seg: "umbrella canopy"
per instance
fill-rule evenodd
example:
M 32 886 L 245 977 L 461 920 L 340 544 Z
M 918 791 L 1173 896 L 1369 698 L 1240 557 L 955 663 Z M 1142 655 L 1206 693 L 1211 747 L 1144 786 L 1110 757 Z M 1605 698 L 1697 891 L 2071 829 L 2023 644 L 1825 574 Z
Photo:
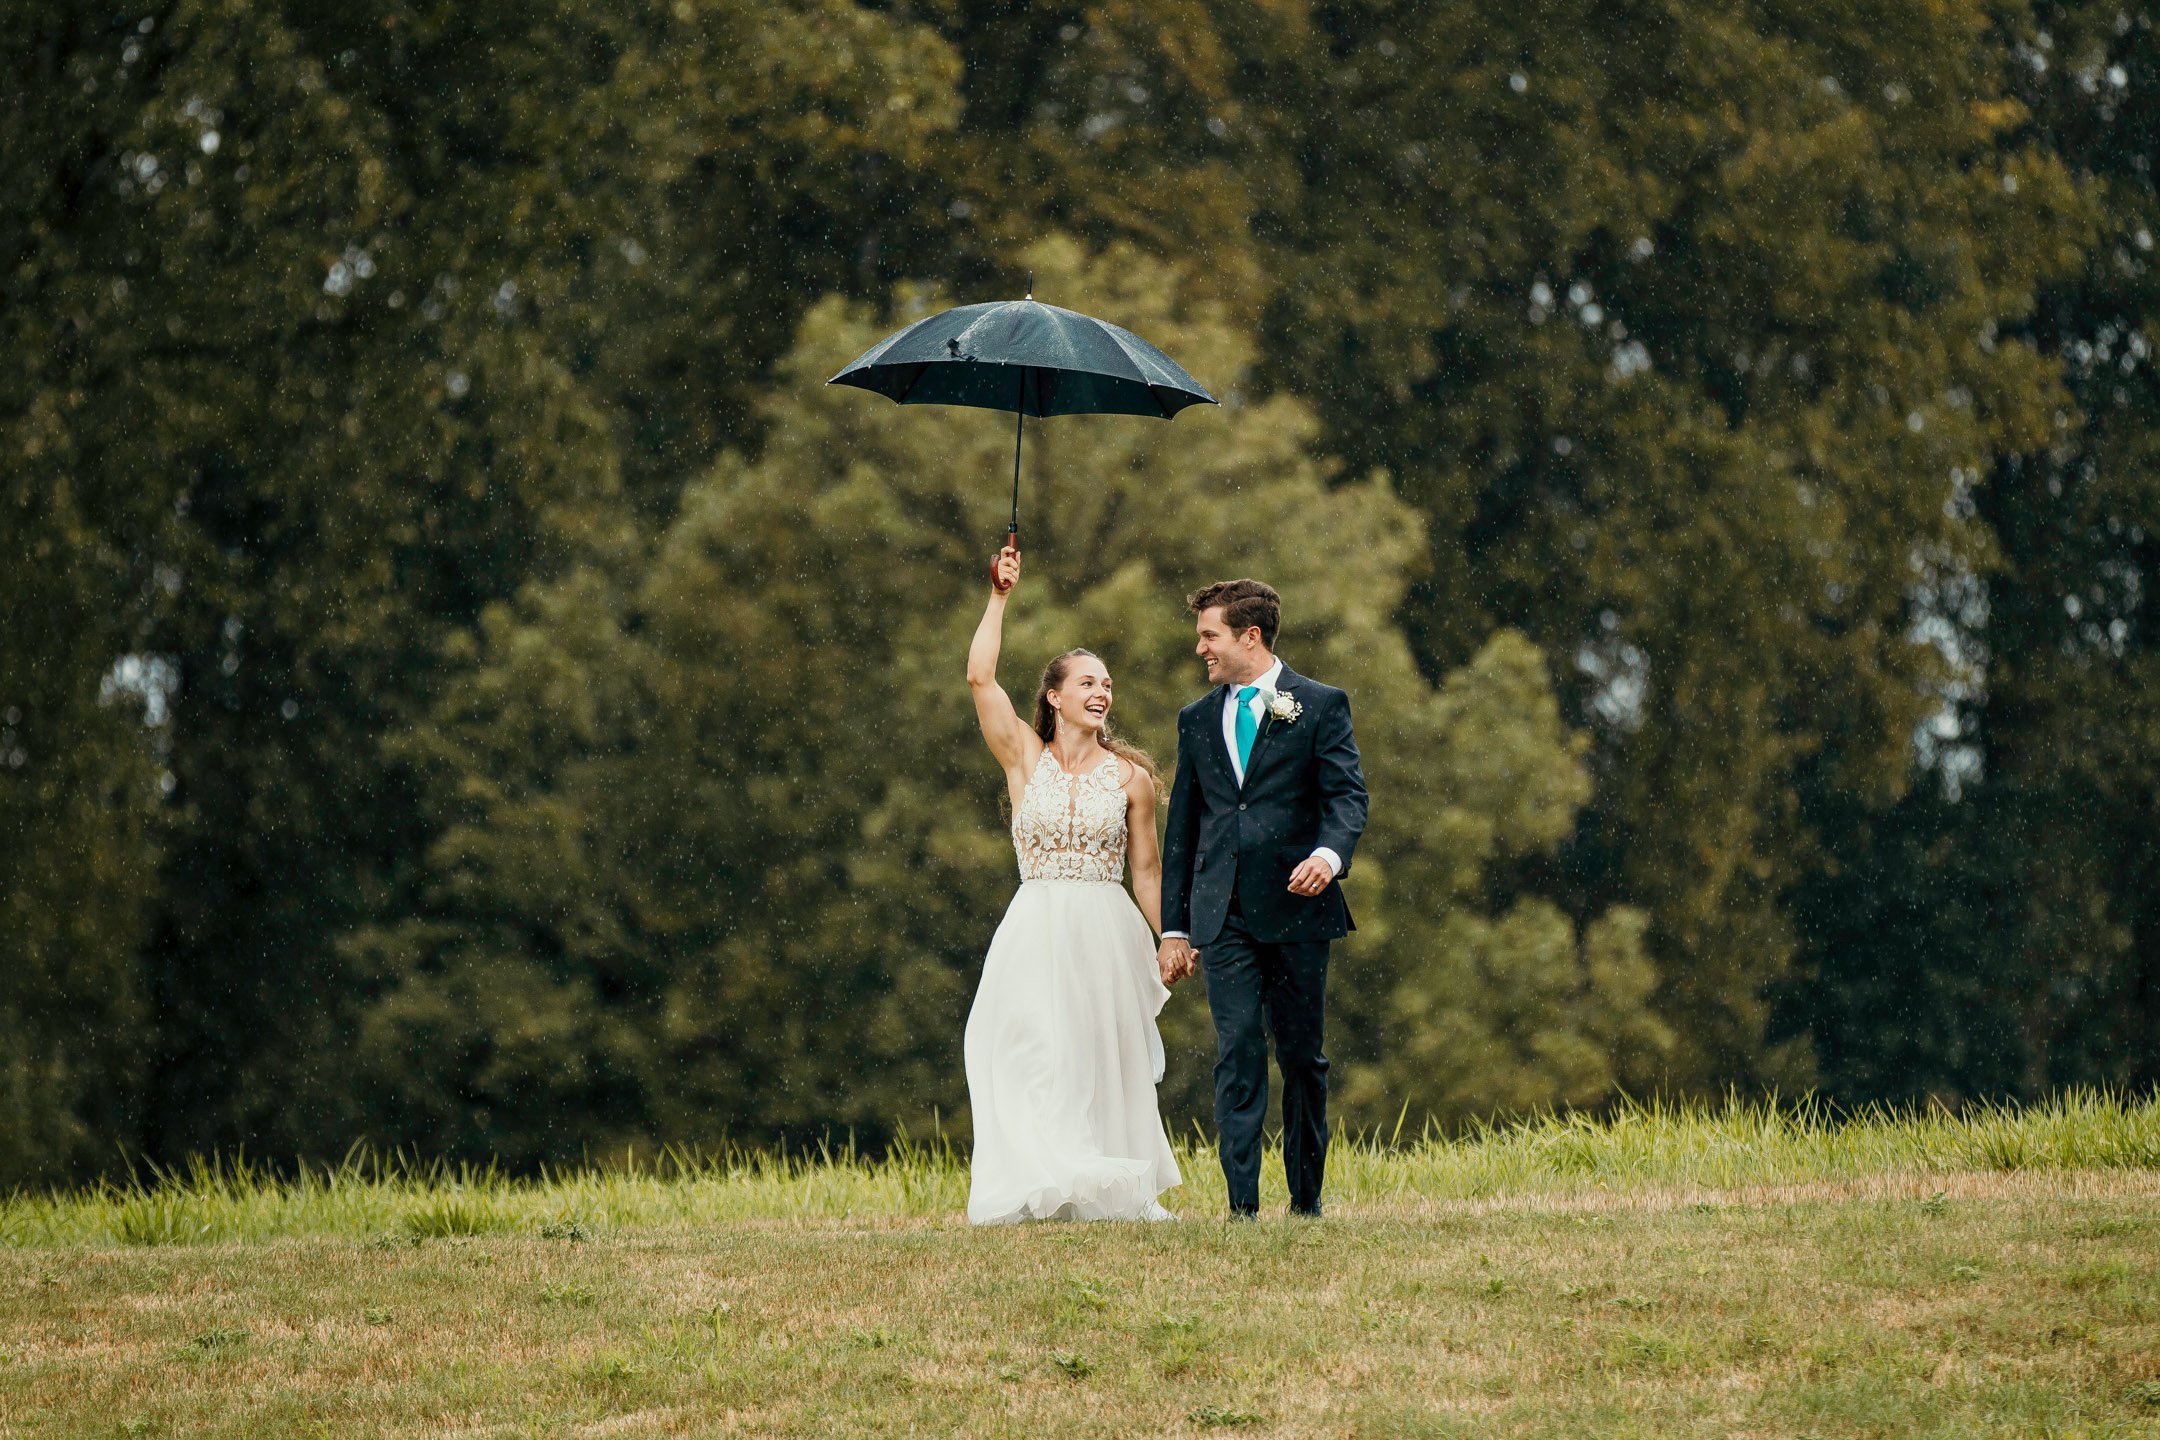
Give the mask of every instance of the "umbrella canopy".
M 887 337 L 827 382 L 867 389 L 904 404 L 949 404 L 1023 413 L 1040 418 L 1059 415 L 1109 413 L 1168 418 L 1190 405 L 1217 403 L 1204 388 L 1157 347 L 1122 327 L 1069 310 L 1028 299 L 963 306 L 931 316 Z
M 946 404 L 1017 412 L 1012 508 L 1007 543 L 1017 548 L 1020 459 L 1025 417 L 1107 413 L 1169 418 L 1190 405 L 1219 403 L 1155 345 L 1114 324 L 1033 300 L 1030 274 L 1027 298 L 1017 302 L 995 302 L 958 307 L 921 320 L 886 338 L 826 382 L 869 390 L 904 404 Z

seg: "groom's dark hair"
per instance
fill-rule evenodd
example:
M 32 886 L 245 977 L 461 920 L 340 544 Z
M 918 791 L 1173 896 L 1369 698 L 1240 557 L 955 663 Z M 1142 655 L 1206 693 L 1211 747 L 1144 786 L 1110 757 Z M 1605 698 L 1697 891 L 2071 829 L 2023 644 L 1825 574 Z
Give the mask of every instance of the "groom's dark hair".
M 1281 619 L 1281 598 L 1273 588 L 1261 581 L 1247 578 L 1215 583 L 1193 593 L 1187 600 L 1188 611 L 1196 616 L 1213 607 L 1222 606 L 1227 624 L 1234 634 L 1258 626 L 1265 647 L 1273 651 Z

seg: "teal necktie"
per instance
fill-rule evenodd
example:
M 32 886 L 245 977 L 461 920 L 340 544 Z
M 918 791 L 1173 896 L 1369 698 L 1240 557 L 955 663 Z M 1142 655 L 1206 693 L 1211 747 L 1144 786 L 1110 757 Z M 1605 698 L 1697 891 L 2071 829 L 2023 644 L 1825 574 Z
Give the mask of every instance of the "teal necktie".
M 1237 708 L 1235 718 L 1235 734 L 1238 748 L 1240 773 L 1241 777 L 1248 766 L 1257 733 L 1257 718 L 1252 710 L 1251 701 L 1259 693 L 1258 686 L 1244 686 L 1237 693 Z

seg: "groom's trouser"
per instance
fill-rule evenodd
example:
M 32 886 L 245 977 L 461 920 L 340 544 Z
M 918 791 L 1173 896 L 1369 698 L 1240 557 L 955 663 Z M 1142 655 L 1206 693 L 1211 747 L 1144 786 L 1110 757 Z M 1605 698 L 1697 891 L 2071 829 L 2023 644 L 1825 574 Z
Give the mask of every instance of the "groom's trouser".
M 1327 942 L 1274 944 L 1254 939 L 1234 897 L 1222 933 L 1200 952 L 1208 1002 L 1218 1038 L 1218 1061 L 1214 1071 L 1218 1141 L 1232 1210 L 1257 1210 L 1263 1127 L 1268 1105 L 1267 1030 L 1272 1032 L 1284 1082 L 1283 1111 L 1285 1169 L 1292 1211 L 1316 1211 L 1320 1204 L 1326 1145 L 1326 1083 L 1328 1062 L 1322 1051 L 1323 997 L 1329 947 Z

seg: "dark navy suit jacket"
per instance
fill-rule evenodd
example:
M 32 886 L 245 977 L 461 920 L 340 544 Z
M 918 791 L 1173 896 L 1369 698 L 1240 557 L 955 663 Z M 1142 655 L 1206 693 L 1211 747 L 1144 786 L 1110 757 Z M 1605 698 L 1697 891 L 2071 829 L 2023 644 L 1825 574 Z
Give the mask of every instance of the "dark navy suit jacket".
M 1163 857 L 1163 929 L 1186 932 L 1193 947 L 1203 949 L 1220 935 L 1233 892 L 1253 939 L 1271 944 L 1336 940 L 1355 928 L 1338 882 L 1317 896 L 1301 897 L 1286 889 L 1290 873 L 1319 846 L 1334 850 L 1346 875 L 1367 819 L 1368 801 L 1346 693 L 1293 673 L 1285 664 L 1278 679 L 1278 692 L 1298 700 L 1303 712 L 1291 723 L 1264 716 L 1240 787 L 1223 732 L 1223 706 L 1231 687 L 1217 687 L 1179 712 L 1176 773 L 1168 808 Z

